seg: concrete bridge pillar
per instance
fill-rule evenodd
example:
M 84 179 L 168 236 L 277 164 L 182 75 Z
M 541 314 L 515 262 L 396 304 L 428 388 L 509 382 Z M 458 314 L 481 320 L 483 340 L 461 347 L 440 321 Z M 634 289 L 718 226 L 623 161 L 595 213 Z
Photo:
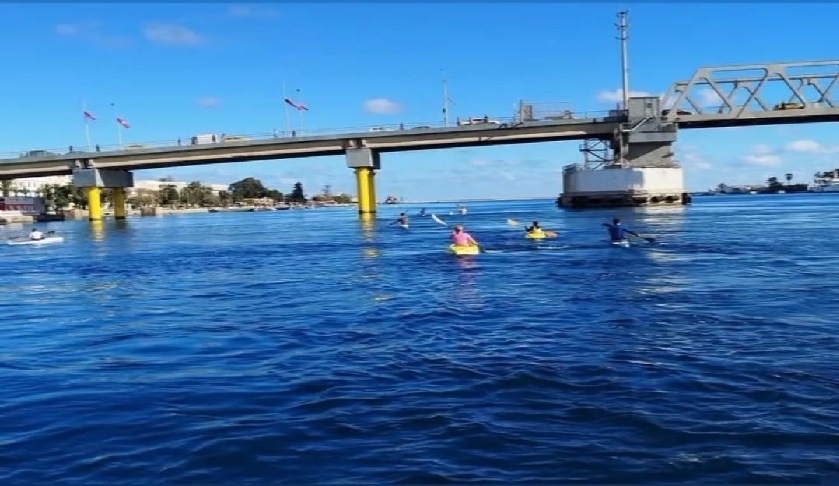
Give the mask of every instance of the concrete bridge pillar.
M 557 203 L 561 206 L 575 208 L 582 207 L 610 207 L 685 204 L 690 201 L 685 189 L 682 169 L 674 159 L 673 145 L 677 137 L 677 126 L 663 118 L 660 99 L 656 97 L 638 97 L 629 99 L 626 120 L 613 134 L 611 141 L 613 156 L 609 159 L 604 159 L 597 169 L 576 164 L 565 167 L 563 175 L 563 191 Z
M 380 154 L 368 148 L 347 148 L 346 152 L 347 166 L 355 171 L 357 189 L 357 193 L 359 216 L 363 219 L 368 219 L 375 215 L 376 207 L 375 171 L 380 169 Z
M 134 186 L 133 174 L 129 171 L 89 168 L 75 168 L 72 174 L 73 186 L 85 188 L 88 204 L 90 221 L 101 221 L 102 217 L 101 194 L 101 188 L 113 188 L 113 195 L 114 214 L 116 219 L 124 219 L 126 215 L 125 199 L 125 188 Z

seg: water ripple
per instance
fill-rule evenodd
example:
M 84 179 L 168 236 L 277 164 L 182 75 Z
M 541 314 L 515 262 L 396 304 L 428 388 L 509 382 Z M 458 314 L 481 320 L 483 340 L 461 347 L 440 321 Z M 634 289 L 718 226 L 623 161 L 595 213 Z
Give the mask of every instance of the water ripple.
M 608 211 L 561 212 L 546 202 L 474 203 L 461 221 L 494 252 L 465 259 L 444 254 L 447 230 L 426 218 L 413 218 L 410 231 L 386 225 L 398 209 L 382 208 L 382 222 L 364 228 L 347 209 L 261 213 L 181 215 L 106 223 L 102 235 L 93 235 L 85 221 L 48 224 L 66 235 L 67 243 L 43 248 L 4 248 L 5 292 L 0 300 L 3 315 L 0 372 L 5 394 L 0 404 L 0 477 L 7 483 L 155 483 L 176 484 L 529 482 L 534 483 L 828 483 L 839 479 L 839 415 L 835 397 L 839 382 L 839 341 L 831 319 L 839 310 L 835 271 L 839 256 L 828 231 L 839 218 L 829 204 L 836 196 L 712 197 L 685 209 L 617 211 L 631 226 L 658 237 L 662 244 L 619 249 L 604 245 L 599 222 L 614 215 Z M 564 236 L 549 243 L 525 241 L 504 219 L 538 219 Z

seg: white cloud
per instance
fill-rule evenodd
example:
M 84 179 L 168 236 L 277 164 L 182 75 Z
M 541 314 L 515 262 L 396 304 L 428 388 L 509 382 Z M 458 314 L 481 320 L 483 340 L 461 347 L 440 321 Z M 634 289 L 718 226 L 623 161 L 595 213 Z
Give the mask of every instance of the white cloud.
M 682 164 L 700 170 L 707 170 L 712 168 L 712 164 L 704 157 L 698 153 L 689 152 L 684 154 L 680 157 Z
M 205 97 L 197 99 L 197 105 L 205 107 L 211 107 L 218 106 L 221 102 L 220 98 L 209 96 Z
M 706 108 L 713 107 L 717 107 L 725 104 L 724 102 L 717 92 L 710 88 L 705 88 L 699 91 L 699 97 L 698 101 L 701 107 Z
M 469 161 L 469 164 L 476 167 L 483 167 L 491 164 L 492 162 L 491 160 L 485 159 L 473 159 Z
M 369 99 L 364 102 L 364 109 L 369 112 L 381 114 L 391 114 L 396 113 L 402 110 L 402 105 L 395 101 L 385 98 L 372 98 L 374 99 Z
M 263 8 L 251 5 L 237 4 L 229 6 L 228 10 L 229 16 L 244 18 L 270 18 L 275 17 L 279 14 L 276 10 Z
M 759 144 L 752 147 L 751 153 L 743 157 L 743 160 L 747 163 L 752 165 L 769 166 L 776 166 L 780 164 L 781 159 L 777 152 L 770 147 L 764 144 Z
M 828 146 L 813 140 L 804 139 L 792 141 L 785 145 L 785 150 L 793 152 L 816 153 L 824 154 L 829 153 L 834 153 L 839 151 L 839 147 L 835 146 Z
M 615 90 L 603 90 L 598 93 L 596 97 L 597 101 L 604 102 L 610 102 L 615 103 L 623 101 L 623 90 L 619 88 Z M 654 96 L 656 95 L 643 91 L 635 91 L 629 90 L 629 97 L 637 97 Z
M 55 30 L 58 35 L 72 36 L 90 33 L 97 28 L 98 24 L 94 22 L 83 22 L 79 23 L 61 23 L 56 25 Z
M 56 25 L 55 30 L 57 35 L 68 37 L 74 37 L 85 40 L 98 46 L 114 48 L 125 47 L 131 44 L 130 37 L 105 34 L 101 32 L 101 24 L 97 22 L 80 22 L 78 23 L 61 23 Z
M 203 37 L 194 31 L 182 25 L 170 23 L 153 23 L 144 27 L 143 32 L 144 36 L 150 41 L 161 44 L 174 45 L 184 45 L 193 46 L 202 44 L 206 41 Z

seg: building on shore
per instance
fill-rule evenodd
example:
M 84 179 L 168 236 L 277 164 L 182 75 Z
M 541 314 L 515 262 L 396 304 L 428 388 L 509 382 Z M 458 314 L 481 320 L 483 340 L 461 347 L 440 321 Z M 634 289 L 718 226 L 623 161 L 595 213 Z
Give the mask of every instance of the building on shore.
M 132 187 L 127 189 L 127 194 L 129 197 L 136 196 L 141 191 L 158 191 L 165 186 L 174 186 L 175 189 L 179 191 L 190 185 L 188 182 L 178 181 L 143 180 L 134 180 L 134 187 Z M 204 186 L 209 187 L 213 194 L 217 196 L 220 192 L 228 190 L 229 185 L 219 184 L 206 184 L 202 183 Z
M 17 211 L 25 215 L 41 214 L 46 212 L 46 210 L 43 199 L 39 197 L 19 196 L 14 196 L 4 197 L 0 196 L 0 211 Z

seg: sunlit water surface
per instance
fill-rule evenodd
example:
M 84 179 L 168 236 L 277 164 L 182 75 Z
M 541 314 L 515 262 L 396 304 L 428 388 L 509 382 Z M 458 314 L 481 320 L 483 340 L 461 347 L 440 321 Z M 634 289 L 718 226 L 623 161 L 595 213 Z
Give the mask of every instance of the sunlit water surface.
M 448 229 L 427 218 L 412 217 L 409 230 L 387 224 L 403 209 L 415 216 L 420 205 L 382 206 L 376 223 L 362 226 L 351 208 L 254 213 L 176 215 L 91 226 L 87 221 L 46 224 L 66 237 L 66 243 L 39 247 L 3 245 L 0 335 L 0 478 L 6 483 L 258 483 L 518 481 L 568 483 L 742 482 L 785 483 L 839 481 L 839 342 L 837 338 L 839 246 L 836 242 L 839 197 L 828 195 L 697 197 L 693 206 L 659 210 L 562 211 L 547 201 L 470 203 L 467 216 L 450 215 L 453 204 L 427 205 L 448 223 L 462 222 L 489 252 L 459 259 L 446 253 Z M 607 246 L 601 223 L 618 214 L 635 230 L 659 238 L 659 244 L 618 248 Z M 529 241 L 505 219 L 537 220 L 562 234 L 554 240 Z M 0 237 L 15 235 L 27 228 L 11 226 L 0 229 Z

